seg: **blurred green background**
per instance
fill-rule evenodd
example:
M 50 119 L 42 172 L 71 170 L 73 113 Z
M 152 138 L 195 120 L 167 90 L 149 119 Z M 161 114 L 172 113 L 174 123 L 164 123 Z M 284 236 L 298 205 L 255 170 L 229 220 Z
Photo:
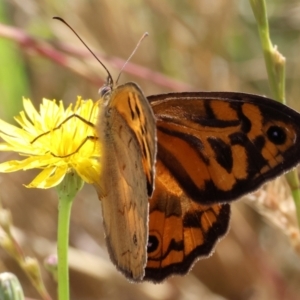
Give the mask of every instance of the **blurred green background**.
M 78 0 L 74 1 L 26 0 L 0 0 L 0 117 L 11 122 L 13 118 L 22 108 L 22 96 L 28 97 L 38 106 L 42 98 L 62 100 L 66 103 L 75 102 L 77 95 L 87 98 L 98 99 L 98 90 L 105 80 L 106 75 L 103 69 L 68 28 L 60 22 L 51 19 L 55 15 L 65 19 L 97 54 L 115 78 L 144 32 L 149 33 L 122 74 L 119 82 L 136 81 L 147 95 L 171 91 L 196 91 L 200 90 L 239 91 L 271 96 L 268 85 L 264 62 L 254 17 L 248 0 L 200 0 L 196 1 L 118 0 Z M 70 243 L 71 299 L 227 299 L 300 299 L 300 251 L 299 234 L 294 217 L 293 205 L 281 178 L 242 201 L 233 204 L 233 212 L 230 233 L 216 246 L 216 252 L 209 258 L 197 262 L 190 274 L 184 277 L 175 277 L 158 286 L 150 283 L 131 284 L 117 272 L 108 257 L 103 236 L 100 204 L 93 188 L 87 186 L 80 192 L 73 208 Z M 28 190 L 21 185 L 30 182 L 36 172 L 20 172 L 0 175 L 0 193 L 3 205 L 12 211 L 16 236 L 28 256 L 37 256 L 41 263 L 45 256 L 55 252 L 57 209 L 56 193 L 51 190 Z M 296 109 L 300 109 L 299 95 L 300 91 L 300 0 L 268 0 L 267 5 L 272 40 L 287 59 L 286 73 L 287 103 Z M 4 251 L 0 249 L 0 271 L 11 270 L 19 276 L 27 296 L 36 299 L 40 299 L 17 265 Z M 49 275 L 43 271 L 46 285 L 55 300 L 56 296 L 55 284 Z M 16 156 L 6 153 L 1 153 L 1 162 Z

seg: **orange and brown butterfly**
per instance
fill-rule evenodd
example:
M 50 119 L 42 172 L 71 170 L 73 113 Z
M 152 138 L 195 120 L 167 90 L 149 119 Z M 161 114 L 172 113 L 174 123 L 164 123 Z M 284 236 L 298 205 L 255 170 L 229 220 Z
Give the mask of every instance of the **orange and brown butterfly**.
M 275 101 L 259 96 L 239 93 L 209 92 L 163 94 L 146 98 L 138 86 L 132 82 L 117 87 L 105 86 L 102 94 L 105 106 L 98 122 L 98 135 L 103 144 L 103 171 L 101 181 L 107 194 L 102 198 L 103 215 L 108 247 L 112 260 L 121 271 L 131 280 L 136 281 L 147 280 L 160 282 L 170 275 L 187 273 L 198 258 L 208 256 L 212 251 L 216 242 L 227 232 L 230 216 L 230 207 L 227 203 L 253 191 L 267 181 L 281 174 L 296 165 L 300 159 L 300 115 L 291 109 Z M 148 196 L 150 206 L 148 224 Z M 156 146 L 157 154 L 155 164 Z
M 230 202 L 256 189 L 267 181 L 276 177 L 298 164 L 300 160 L 300 115 L 293 110 L 273 100 L 260 96 L 240 93 L 220 92 L 194 92 L 174 93 L 145 97 L 139 87 L 133 82 L 118 86 L 114 84 L 111 76 L 108 71 L 108 83 L 100 90 L 102 107 L 98 120 L 97 131 L 103 153 L 101 160 L 102 170 L 97 189 L 102 203 L 104 226 L 107 244 L 111 259 L 116 266 L 129 280 L 137 282 L 144 280 L 159 282 L 175 274 L 185 275 L 191 268 L 197 259 L 210 255 L 217 241 L 227 232 L 230 218 Z

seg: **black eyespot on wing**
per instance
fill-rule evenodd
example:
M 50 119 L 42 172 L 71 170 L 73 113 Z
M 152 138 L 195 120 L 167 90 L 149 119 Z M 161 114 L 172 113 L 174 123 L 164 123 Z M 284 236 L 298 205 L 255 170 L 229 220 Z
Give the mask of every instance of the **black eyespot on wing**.
M 287 136 L 285 131 L 284 128 L 274 125 L 275 126 L 270 126 L 268 130 L 267 131 L 267 135 L 269 140 L 276 145 L 282 145 L 286 142 Z
M 157 237 L 153 235 L 149 235 L 147 248 L 147 252 L 149 253 L 153 252 L 157 249 L 159 245 L 159 241 Z

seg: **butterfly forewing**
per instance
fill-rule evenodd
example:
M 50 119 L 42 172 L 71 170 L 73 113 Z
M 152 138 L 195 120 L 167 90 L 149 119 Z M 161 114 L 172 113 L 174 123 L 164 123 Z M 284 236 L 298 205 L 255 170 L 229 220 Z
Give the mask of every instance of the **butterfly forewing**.
M 291 109 L 273 100 L 258 96 L 239 93 L 203 93 L 192 93 L 168 94 L 148 97 L 157 119 L 158 157 L 173 175 L 179 185 L 194 201 L 205 204 L 231 201 L 258 188 L 262 184 L 286 171 L 297 164 L 300 159 L 300 115 Z
M 153 189 L 154 167 L 156 152 L 155 119 L 149 104 L 137 86 L 133 84 L 127 84 L 116 88 L 105 102 L 101 113 L 99 117 L 98 128 L 99 137 L 102 142 L 101 172 L 100 185 L 103 191 L 101 196 L 103 218 L 107 244 L 111 258 L 119 270 L 131 280 L 136 281 L 142 280 L 144 276 L 144 270 L 147 259 L 146 247 L 148 240 L 148 198 L 152 193 Z
M 122 117 L 130 129 L 133 137 L 137 140 L 141 152 L 144 171 L 146 176 L 147 181 L 148 195 L 151 196 L 154 188 L 154 175 L 155 170 L 154 166 L 156 153 L 156 133 L 155 118 L 151 107 L 139 87 L 133 83 L 127 83 L 127 84 L 120 86 L 112 92 L 112 99 L 111 106 L 115 106 Z

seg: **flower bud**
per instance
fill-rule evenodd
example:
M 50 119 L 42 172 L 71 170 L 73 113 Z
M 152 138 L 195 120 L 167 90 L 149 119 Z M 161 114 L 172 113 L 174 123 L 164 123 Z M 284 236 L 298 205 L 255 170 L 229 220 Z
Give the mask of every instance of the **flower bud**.
M 13 274 L 8 272 L 5 272 L 0 274 L 0 299 L 3 300 L 24 300 L 24 296 L 22 288 L 20 283 L 17 277 Z

